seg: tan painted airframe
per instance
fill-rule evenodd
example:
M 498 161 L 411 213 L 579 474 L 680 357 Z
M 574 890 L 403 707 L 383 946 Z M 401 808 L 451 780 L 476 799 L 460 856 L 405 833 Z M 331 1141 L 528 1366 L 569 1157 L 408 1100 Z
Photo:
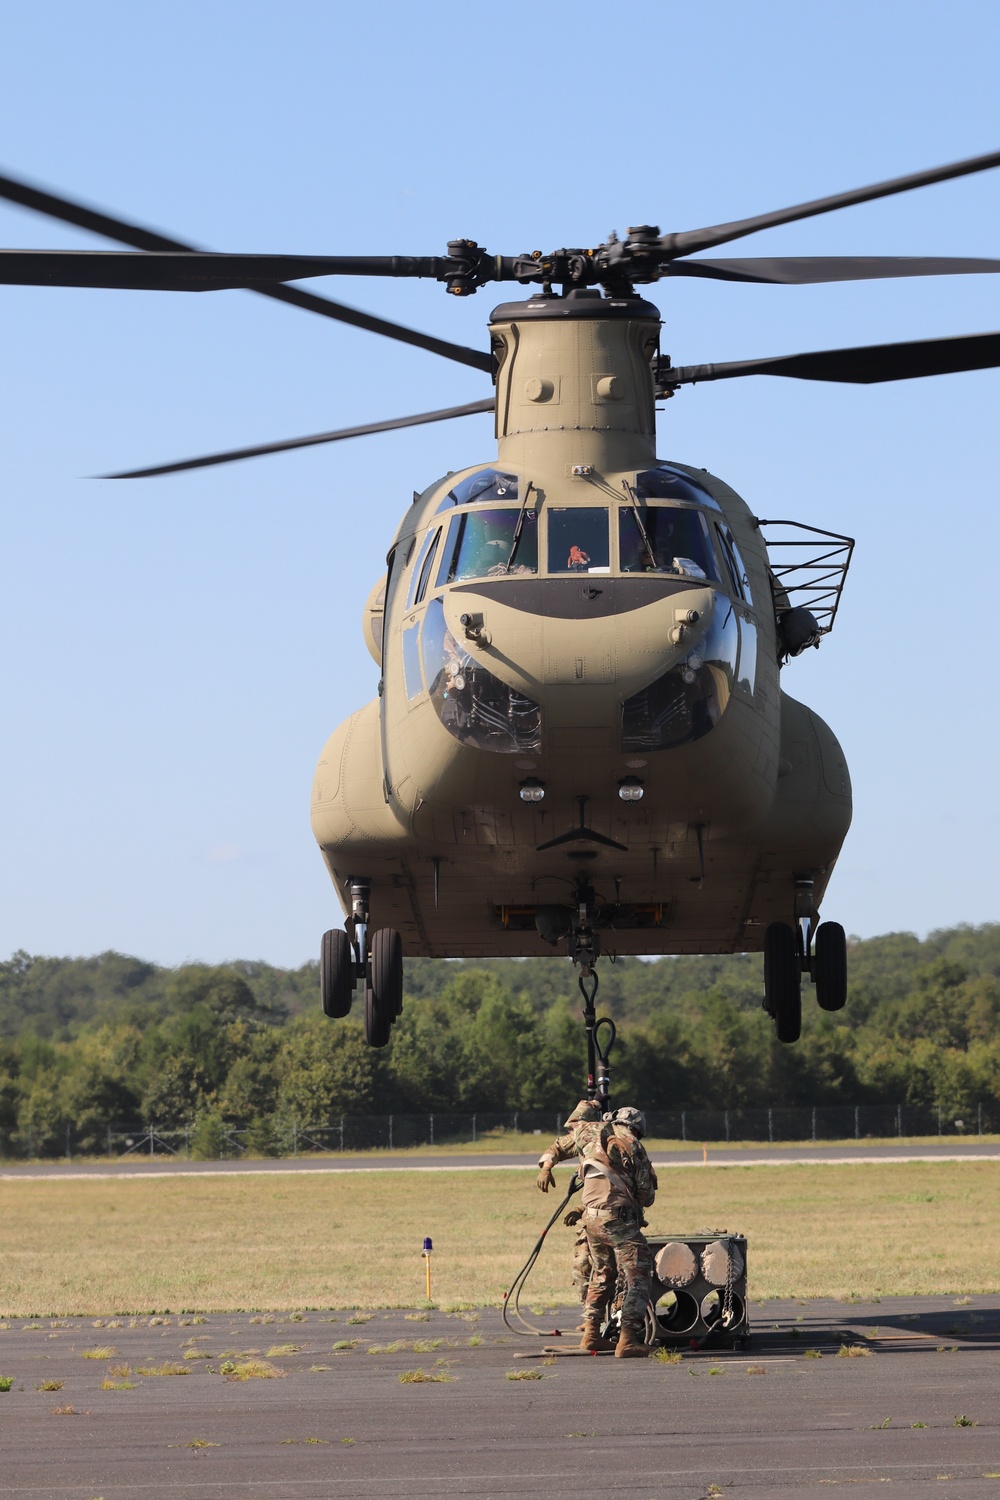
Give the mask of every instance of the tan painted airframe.
M 365 637 L 383 672 L 379 696 L 342 723 L 322 751 L 312 792 L 312 827 L 346 914 L 351 876 L 371 879 L 371 928 L 398 928 L 407 954 L 418 956 L 527 956 L 551 953 L 534 926 L 538 907 L 572 906 L 580 875 L 589 877 L 604 915 L 603 949 L 623 954 L 717 953 L 760 949 L 767 924 L 797 920 L 796 881 L 812 880 L 812 912 L 816 912 L 851 819 L 850 783 L 843 751 L 822 719 L 781 690 L 775 605 L 765 543 L 745 502 L 710 473 L 674 463 L 676 510 L 697 510 L 710 560 L 636 555 L 636 543 L 653 520 L 641 477 L 656 471 L 654 379 L 660 315 L 649 302 L 578 294 L 504 305 L 493 313 L 499 458 L 438 480 L 413 499 L 391 548 L 388 581 L 375 585 L 366 612 Z M 494 538 L 486 576 L 472 577 L 456 551 L 462 518 L 482 516 L 484 499 L 463 500 L 477 474 L 505 541 L 523 514 L 520 549 L 514 560 Z M 608 513 L 606 564 L 593 553 L 571 566 L 565 528 L 589 508 Z M 582 836 L 539 849 L 582 825 L 621 847 Z M 630 777 L 642 785 L 641 801 L 622 801 L 618 787 Z M 520 795 L 525 782 L 541 783 L 545 800 L 527 804 Z M 472 681 L 493 685 L 479 709 L 469 701 Z M 587 518 L 586 535 L 603 534 L 600 516 Z

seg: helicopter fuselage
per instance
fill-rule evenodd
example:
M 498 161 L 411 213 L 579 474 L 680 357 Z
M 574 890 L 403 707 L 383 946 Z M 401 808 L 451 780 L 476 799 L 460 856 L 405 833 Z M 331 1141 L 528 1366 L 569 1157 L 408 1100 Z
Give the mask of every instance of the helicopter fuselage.
M 408 954 L 434 956 L 533 955 L 560 939 L 582 882 L 593 890 L 605 947 L 621 953 L 721 952 L 759 948 L 768 923 L 814 917 L 852 815 L 843 751 L 823 721 L 779 688 L 779 606 L 762 534 L 736 492 L 706 471 L 656 458 L 654 374 L 659 316 L 648 302 L 581 293 L 499 307 L 490 323 L 497 364 L 498 459 L 450 474 L 416 495 L 390 550 L 388 572 L 369 600 L 364 633 L 381 669 L 379 697 L 338 728 L 323 751 L 313 787 L 312 826 L 347 913 L 352 876 L 371 880 L 371 924 L 398 929 Z

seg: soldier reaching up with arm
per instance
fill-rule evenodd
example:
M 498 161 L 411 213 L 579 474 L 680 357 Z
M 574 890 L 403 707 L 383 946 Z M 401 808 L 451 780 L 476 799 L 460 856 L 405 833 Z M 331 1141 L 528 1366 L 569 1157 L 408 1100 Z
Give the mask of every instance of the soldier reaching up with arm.
M 645 1119 L 638 1109 L 627 1107 L 619 1109 L 588 1135 L 580 1153 L 583 1160 L 583 1219 L 593 1268 L 585 1302 L 585 1326 L 580 1348 L 593 1351 L 607 1347 L 601 1338 L 601 1326 L 614 1293 L 618 1272 L 622 1271 L 626 1282 L 619 1338 L 614 1352 L 617 1358 L 644 1357 L 650 1353 L 645 1343 L 645 1322 L 652 1281 L 652 1255 L 642 1231 L 642 1210 L 653 1203 L 657 1186 L 656 1174 L 640 1139 L 645 1133 Z
M 599 1133 L 602 1116 L 601 1108 L 597 1101 L 582 1099 L 565 1121 L 566 1134 L 558 1137 L 539 1159 L 539 1172 L 535 1184 L 544 1194 L 556 1184 L 551 1168 L 563 1161 L 581 1156 L 584 1145 Z M 586 1298 L 592 1270 L 589 1242 L 582 1221 L 582 1209 L 571 1209 L 562 1222 L 576 1230 L 573 1248 L 572 1267 L 573 1286 L 583 1302 Z

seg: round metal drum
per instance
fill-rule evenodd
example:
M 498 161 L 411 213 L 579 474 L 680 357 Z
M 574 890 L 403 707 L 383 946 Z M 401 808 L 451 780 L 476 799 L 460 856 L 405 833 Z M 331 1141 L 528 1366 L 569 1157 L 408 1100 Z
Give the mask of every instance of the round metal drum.
M 701 1267 L 704 1280 L 713 1286 L 724 1286 L 730 1275 L 734 1283 L 742 1275 L 744 1267 L 743 1258 L 738 1248 L 732 1241 L 717 1240 L 705 1246 L 701 1254 Z
M 660 1282 L 667 1285 L 683 1287 L 693 1281 L 697 1273 L 697 1261 L 694 1253 L 686 1243 L 674 1241 L 668 1243 L 661 1248 L 655 1258 L 655 1273 Z

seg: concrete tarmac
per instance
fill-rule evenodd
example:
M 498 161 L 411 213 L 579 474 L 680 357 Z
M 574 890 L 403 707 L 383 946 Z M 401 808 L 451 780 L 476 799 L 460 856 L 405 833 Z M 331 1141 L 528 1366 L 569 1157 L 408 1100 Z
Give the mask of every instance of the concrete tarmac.
M 684 1349 L 680 1363 L 545 1356 L 545 1343 L 568 1348 L 574 1339 L 513 1339 L 495 1311 L 420 1314 L 213 1315 L 207 1318 L 18 1320 L 0 1328 L 0 1376 L 12 1377 L 11 1390 L 0 1394 L 0 1495 L 57 1500 L 204 1500 L 248 1494 L 292 1500 L 308 1497 L 549 1497 L 578 1500 L 581 1491 L 633 1500 L 697 1500 L 829 1497 L 832 1487 L 905 1496 L 975 1500 L 1000 1493 L 1000 1297 L 887 1299 L 877 1305 L 821 1301 L 751 1304 L 755 1332 L 749 1351 Z M 222 1367 L 264 1358 L 281 1376 L 240 1382 L 225 1378 Z M 545 1326 L 572 1330 L 578 1312 L 545 1313 Z M 401 1380 L 416 1369 L 432 1379 Z
M 394 1154 L 388 1151 L 346 1155 L 305 1155 L 294 1158 L 190 1161 L 174 1155 L 131 1155 L 103 1160 L 5 1163 L 0 1171 L 0 1181 L 33 1178 L 163 1176 L 186 1174 L 218 1175 L 232 1173 L 319 1173 L 372 1171 L 509 1170 L 537 1169 L 537 1154 L 482 1153 L 478 1154 Z M 765 1165 L 776 1166 L 812 1162 L 837 1166 L 860 1162 L 1000 1160 L 1000 1144 L 980 1141 L 952 1137 L 939 1143 L 788 1145 L 733 1147 L 711 1144 L 665 1152 L 652 1151 L 656 1169 Z

